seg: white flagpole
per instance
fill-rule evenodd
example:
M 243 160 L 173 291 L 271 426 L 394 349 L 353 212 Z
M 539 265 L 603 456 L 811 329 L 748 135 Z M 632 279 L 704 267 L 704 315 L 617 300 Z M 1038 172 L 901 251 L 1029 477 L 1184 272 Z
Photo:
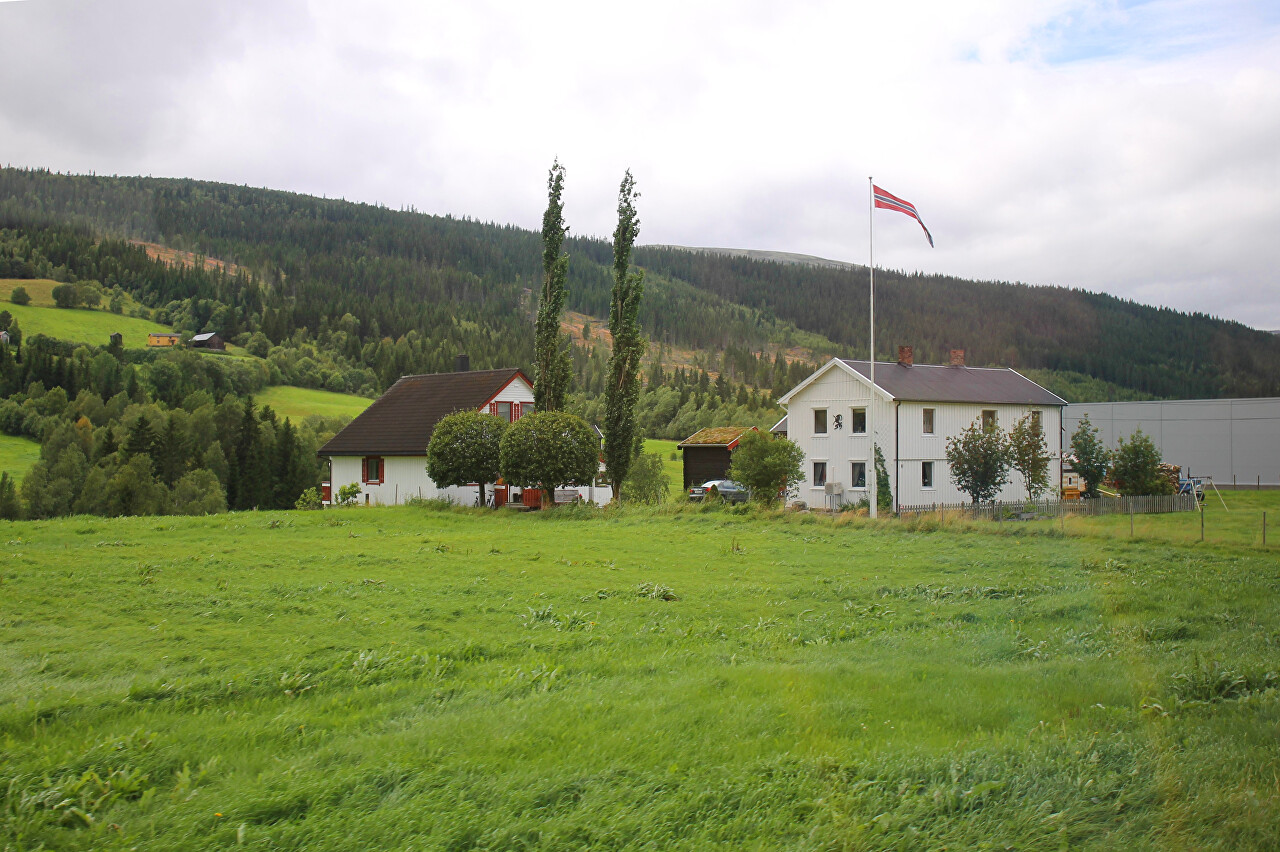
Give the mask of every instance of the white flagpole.
M 876 401 L 875 383 L 874 286 L 874 187 L 873 178 L 869 176 L 869 214 L 870 274 L 870 309 L 869 322 L 870 336 L 869 378 L 871 385 L 871 398 L 867 408 L 867 426 L 871 447 L 866 465 L 866 479 L 869 496 L 869 514 L 872 519 L 877 518 L 878 498 L 875 463 L 875 440 L 874 409 Z

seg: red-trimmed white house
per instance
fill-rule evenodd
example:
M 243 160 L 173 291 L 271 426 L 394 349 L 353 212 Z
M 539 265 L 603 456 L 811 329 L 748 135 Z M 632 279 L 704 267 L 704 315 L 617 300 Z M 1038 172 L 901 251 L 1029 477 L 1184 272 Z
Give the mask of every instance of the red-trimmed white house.
M 438 487 L 426 473 L 426 449 L 437 422 L 456 411 L 480 410 L 513 422 L 535 410 L 532 382 L 520 369 L 510 368 L 407 376 L 402 378 L 317 452 L 330 460 L 330 481 L 324 485 L 324 503 L 332 503 L 341 488 L 356 482 L 361 487 L 357 503 L 371 505 L 397 505 L 414 498 L 444 498 L 460 505 L 476 505 L 479 485 Z M 488 483 L 485 494 L 492 494 L 496 505 L 521 501 L 533 507 L 541 504 L 539 491 Z M 578 489 L 581 498 L 607 503 L 612 493 L 607 486 Z
M 518 368 L 404 376 L 317 452 L 330 460 L 330 481 L 325 494 L 326 503 L 335 497 L 339 489 L 354 482 L 360 485 L 359 503 L 374 505 L 402 504 L 411 498 L 446 498 L 462 505 L 475 505 L 479 486 L 438 487 L 426 473 L 426 449 L 436 424 L 446 415 L 463 410 L 487 411 L 511 422 L 535 410 L 532 383 Z M 506 487 L 496 489 L 497 499 L 503 502 L 510 496 Z

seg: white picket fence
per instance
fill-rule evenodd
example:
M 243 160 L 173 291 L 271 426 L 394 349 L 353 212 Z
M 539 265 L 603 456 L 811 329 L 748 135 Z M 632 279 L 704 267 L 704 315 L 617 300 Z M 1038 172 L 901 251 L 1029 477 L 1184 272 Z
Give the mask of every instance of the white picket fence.
M 942 512 L 950 513 L 958 512 L 975 519 L 999 520 L 1041 517 L 1057 517 L 1064 514 L 1076 516 L 1096 516 L 1116 514 L 1151 514 L 1196 511 L 1199 505 L 1193 494 L 1122 497 L 1107 497 L 1075 500 L 999 501 L 975 505 L 971 503 L 943 503 L 903 505 L 898 508 L 898 515 L 903 516 Z

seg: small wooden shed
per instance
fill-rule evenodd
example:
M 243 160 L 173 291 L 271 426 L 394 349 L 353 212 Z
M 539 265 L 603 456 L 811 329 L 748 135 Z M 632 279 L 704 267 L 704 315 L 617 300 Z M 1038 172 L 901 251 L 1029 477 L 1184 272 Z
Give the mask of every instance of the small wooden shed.
M 211 332 L 194 335 L 191 339 L 191 346 L 194 348 L 202 348 L 221 351 L 225 351 L 225 343 L 221 337 L 215 332 Z
M 744 433 L 756 430 L 756 427 L 712 427 L 701 430 L 678 444 L 683 456 L 683 478 L 685 491 L 693 485 L 726 478 L 732 454 Z

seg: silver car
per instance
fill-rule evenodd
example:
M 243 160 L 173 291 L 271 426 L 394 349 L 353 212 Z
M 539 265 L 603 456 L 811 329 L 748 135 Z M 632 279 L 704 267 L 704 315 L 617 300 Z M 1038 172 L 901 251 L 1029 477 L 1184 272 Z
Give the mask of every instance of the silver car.
M 707 481 L 701 485 L 691 487 L 688 491 L 688 499 L 695 501 L 702 501 L 712 489 L 727 503 L 746 503 L 750 498 L 750 492 L 743 486 L 731 480 L 725 479 Z

